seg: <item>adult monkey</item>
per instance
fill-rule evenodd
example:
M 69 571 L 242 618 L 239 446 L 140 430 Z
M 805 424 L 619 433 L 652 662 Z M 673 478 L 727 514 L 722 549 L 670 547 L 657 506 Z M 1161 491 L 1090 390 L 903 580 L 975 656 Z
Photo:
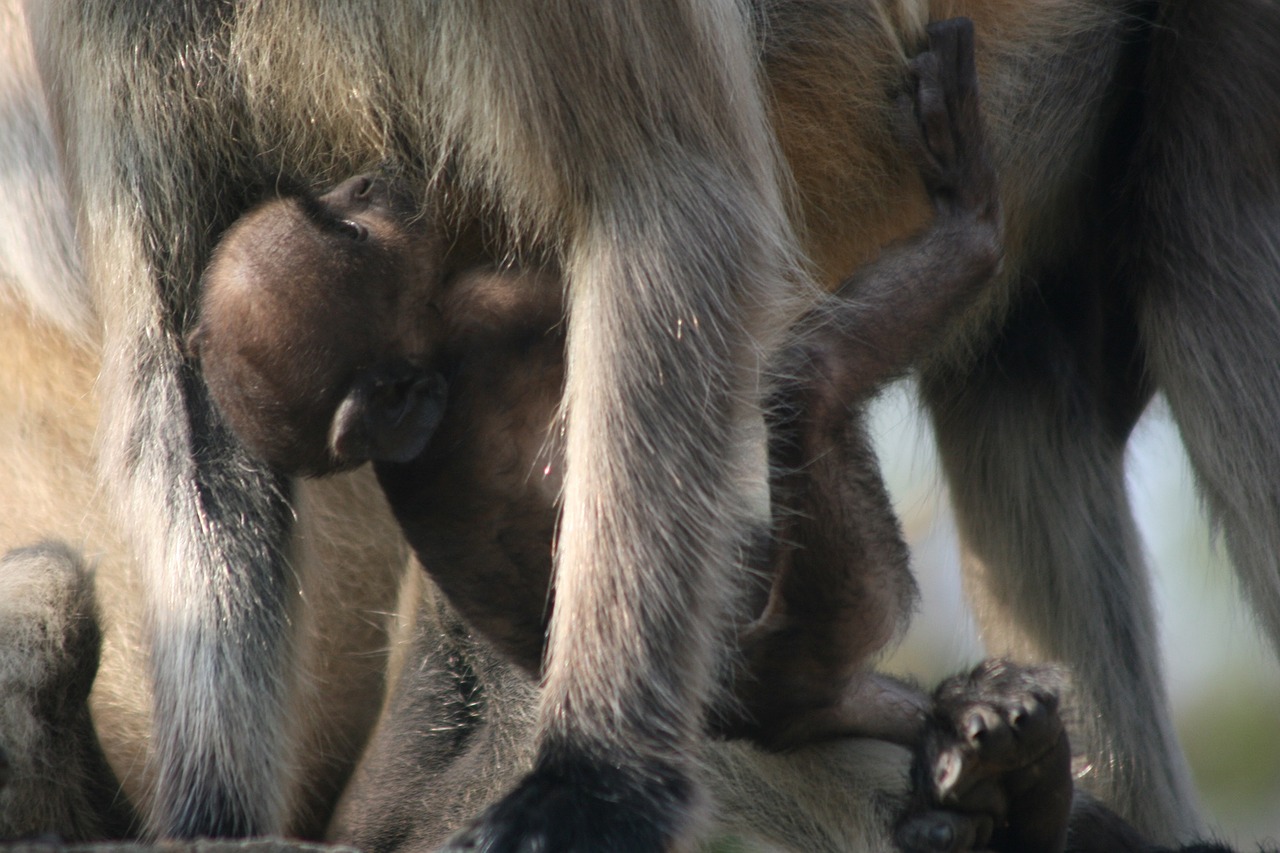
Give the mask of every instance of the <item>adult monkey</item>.
M 965 10 L 985 37 L 980 59 L 1009 215 L 1008 286 L 995 289 L 995 324 L 962 338 L 960 352 L 944 350 L 925 379 L 973 564 L 993 581 L 987 616 L 1017 629 L 999 642 L 1033 656 L 1065 657 L 1081 669 L 1099 786 L 1126 811 L 1162 836 L 1194 822 L 1163 705 L 1150 612 L 1123 490 L 1122 449 L 1130 427 L 1155 385 L 1167 388 L 1195 464 L 1261 615 L 1276 625 L 1275 460 L 1267 433 L 1280 407 L 1268 382 L 1276 196 L 1277 11 L 1273 5 L 1239 0 L 1213 5 L 1064 1 L 1022 6 L 1006 2 L 938 4 L 937 17 Z M 109 350 L 118 361 L 139 341 L 145 354 L 117 368 L 113 417 L 141 438 L 175 437 L 150 498 L 141 486 L 137 515 L 163 513 L 169 533 L 138 537 L 157 544 L 150 572 L 165 580 L 165 553 L 184 540 L 204 550 L 188 559 L 194 595 L 239 594 L 218 580 L 222 564 L 277 569 L 257 597 L 268 605 L 250 623 L 278 639 L 279 550 L 259 555 L 244 537 L 202 522 L 225 494 L 251 494 L 245 513 L 270 543 L 283 537 L 281 503 L 259 497 L 263 473 L 238 482 L 241 469 L 200 416 L 199 383 L 178 361 L 175 342 L 200 257 L 252 188 L 256 152 L 319 186 L 425 141 L 448 139 L 476 115 L 431 110 L 457 91 L 511 127 L 546 130 L 518 107 L 608 78 L 598 68 L 537 89 L 550 65 L 527 62 L 499 9 L 454 31 L 425 19 L 454 9 L 233 7 L 136 11 L 118 6 L 66 16 L 66 4 L 51 4 L 34 15 L 90 252 L 90 271 L 108 307 Z M 885 238 L 908 229 L 910 184 L 884 137 L 880 94 L 901 63 L 900 36 L 914 41 L 923 6 L 817 3 L 764 5 L 766 62 L 778 108 L 774 118 L 800 190 L 804 242 L 826 278 L 835 279 Z M 214 827 L 226 830 L 266 819 L 271 761 L 247 785 L 253 807 Z M 502 189 L 555 137 L 535 134 L 507 170 L 484 174 Z M 203 816 L 181 813 L 180 796 L 157 809 L 157 827 L 193 832 Z M 503 153 L 483 134 L 449 163 L 448 175 L 470 176 L 468 156 Z M 512 69 L 536 89 L 510 101 L 483 95 Z M 542 183 L 508 202 L 518 232 L 539 192 L 558 189 Z M 540 57 L 572 57 L 562 29 L 538 40 Z M 1251 465 L 1238 470 L 1219 439 L 1243 433 Z M 250 726 L 264 747 L 279 741 L 267 708 Z M 572 158 L 553 159 L 537 177 L 562 175 Z M 1207 418 L 1225 412 L 1248 415 L 1241 423 L 1217 424 Z M 200 793 L 238 789 L 228 775 Z M 679 239 L 690 247 L 708 235 L 695 227 Z M 214 437 L 195 455 L 184 436 Z M 1069 601 L 1079 610 L 1051 612 L 1041 603 Z M 186 612 L 207 617 L 219 608 L 209 601 Z M 601 226 L 596 220 L 552 220 L 560 226 Z M 520 60 L 487 69 L 482 57 Z M 523 24 L 546 25 L 559 7 Z M 436 150 L 408 151 L 429 165 Z M 184 777 L 176 759 L 167 780 Z M 593 192 L 594 205 L 617 199 Z M 226 693 L 228 711 L 244 704 Z M 719 39 L 744 38 L 731 27 Z
M 657 849 L 683 833 L 697 797 L 687 757 L 698 732 L 731 595 L 723 589 L 750 526 L 768 524 L 756 366 L 789 316 L 783 297 L 801 275 L 783 206 L 747 11 L 734 2 L 646 3 L 438 5 L 377 10 L 335 3 L 327 7 L 51 4 L 28 9 L 87 249 L 88 273 L 104 305 L 108 382 L 120 390 L 108 465 L 135 522 L 166 508 L 142 535 L 150 601 L 157 775 L 150 825 L 160 835 L 255 834 L 279 827 L 287 653 L 287 483 L 248 461 L 210 412 L 199 379 L 175 346 L 209 239 L 242 205 L 259 156 L 274 150 L 311 179 L 340 162 L 347 174 L 387 155 L 393 139 L 411 140 L 401 158 L 450 172 L 451 190 L 486 199 L 521 237 L 541 237 L 561 254 L 568 286 L 565 476 L 555 617 L 551 625 L 539 763 L 489 826 L 509 843 L 550 830 L 552 848 Z M 365 91 L 389 122 L 380 129 L 360 110 L 308 140 L 294 137 L 289 99 L 320 94 L 268 76 L 298 43 L 296 27 L 347 30 L 351 55 L 312 58 L 359 75 L 375 68 L 415 70 L 410 80 L 392 73 Z M 582 828 L 570 819 L 581 801 L 611 791 Z M 145 304 L 112 295 L 134 292 Z

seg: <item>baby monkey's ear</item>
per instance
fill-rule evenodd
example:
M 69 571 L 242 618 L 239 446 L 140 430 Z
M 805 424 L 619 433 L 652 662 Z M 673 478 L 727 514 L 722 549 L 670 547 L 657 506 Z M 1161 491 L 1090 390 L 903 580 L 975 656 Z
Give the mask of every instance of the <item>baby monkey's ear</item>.
M 329 450 L 334 459 L 344 466 L 369 460 L 403 463 L 412 460 L 424 450 L 443 417 L 448 385 L 438 372 L 426 370 L 403 363 L 396 363 L 366 369 L 358 375 L 335 412 L 328 438 Z

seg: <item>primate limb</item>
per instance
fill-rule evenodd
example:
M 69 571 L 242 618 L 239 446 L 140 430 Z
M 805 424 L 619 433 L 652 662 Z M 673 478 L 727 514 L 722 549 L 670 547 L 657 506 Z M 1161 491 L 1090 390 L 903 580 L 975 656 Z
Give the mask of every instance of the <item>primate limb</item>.
M 980 117 L 971 22 L 961 19 L 930 25 L 929 48 L 910 63 L 912 92 L 900 101 L 904 142 L 915 157 L 935 208 L 935 222 L 917 238 L 891 248 L 856 272 L 800 325 L 800 342 L 784 353 L 786 379 L 774 400 L 770 455 L 780 478 L 775 484 L 775 529 L 771 587 L 764 610 L 742 639 L 748 675 L 739 682 L 759 734 L 776 746 L 827 734 L 855 731 L 907 742 L 919 720 L 920 700 L 894 683 L 862 673 L 868 659 L 886 646 L 906 623 L 915 595 L 906 552 L 863 421 L 865 405 L 879 388 L 911 366 L 948 321 L 968 307 L 999 266 L 1002 222 L 996 178 L 987 154 Z

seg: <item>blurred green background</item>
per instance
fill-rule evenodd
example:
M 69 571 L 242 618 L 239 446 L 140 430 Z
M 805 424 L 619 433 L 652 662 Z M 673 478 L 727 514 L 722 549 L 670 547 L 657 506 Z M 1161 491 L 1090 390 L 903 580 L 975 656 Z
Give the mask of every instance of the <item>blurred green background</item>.
M 1160 617 L 1165 671 L 1176 721 L 1211 828 L 1222 839 L 1248 851 L 1262 841 L 1280 842 L 1280 666 L 1268 649 L 1237 589 L 1234 573 L 1201 514 L 1188 463 L 1164 402 L 1158 398 L 1135 432 L 1129 451 L 1128 474 L 1131 500 L 1144 538 Z M 885 670 L 909 673 L 928 685 L 984 656 L 960 589 L 958 545 L 926 418 L 919 413 L 911 388 L 905 382 L 889 389 L 873 406 L 871 424 L 887 481 L 909 542 L 923 601 L 906 640 L 884 664 Z

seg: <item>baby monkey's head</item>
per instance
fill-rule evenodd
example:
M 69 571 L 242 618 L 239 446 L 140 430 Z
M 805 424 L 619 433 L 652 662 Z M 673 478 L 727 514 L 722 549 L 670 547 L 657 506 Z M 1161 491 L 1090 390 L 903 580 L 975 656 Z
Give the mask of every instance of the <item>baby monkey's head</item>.
M 203 277 L 199 320 L 188 341 L 216 405 L 241 442 L 266 461 L 289 474 L 318 475 L 352 467 L 368 460 L 407 461 L 420 454 L 442 417 L 446 384 L 435 368 L 441 323 L 434 301 L 440 285 L 444 241 L 431 223 L 414 217 L 414 205 L 383 177 L 357 176 L 319 197 L 298 196 L 274 199 L 242 216 L 224 235 Z

